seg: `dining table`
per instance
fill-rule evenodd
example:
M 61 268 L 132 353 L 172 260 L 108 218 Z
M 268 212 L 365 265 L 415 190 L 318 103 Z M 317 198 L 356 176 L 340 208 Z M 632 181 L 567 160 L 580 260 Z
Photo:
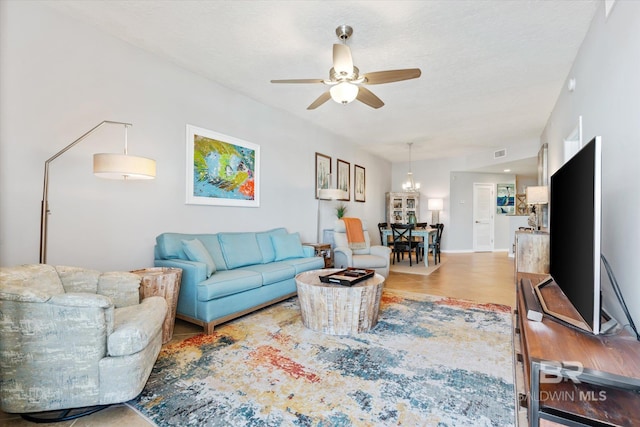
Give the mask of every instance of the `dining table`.
M 425 249 L 424 262 L 425 267 L 429 267 L 428 258 L 428 244 L 433 241 L 436 236 L 438 229 L 429 226 L 421 228 L 415 228 L 411 230 L 412 237 L 423 237 Z M 388 246 L 389 241 L 388 237 L 393 235 L 392 228 L 385 228 L 380 230 L 382 234 L 382 243 L 384 246 Z M 434 254 L 434 263 L 435 261 L 435 252 Z

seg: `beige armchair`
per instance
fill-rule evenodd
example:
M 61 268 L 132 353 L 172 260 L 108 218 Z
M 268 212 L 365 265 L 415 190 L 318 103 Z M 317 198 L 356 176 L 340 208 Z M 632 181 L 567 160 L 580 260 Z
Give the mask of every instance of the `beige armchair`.
M 102 273 L 87 269 L 39 264 L 0 269 L 0 409 L 6 412 L 25 414 L 62 409 L 79 408 L 123 402 L 132 399 L 142 391 L 161 348 L 162 326 L 168 307 L 162 297 L 152 297 L 139 301 L 140 276 L 131 273 L 119 272 Z
M 391 251 L 388 247 L 380 245 L 371 246 L 366 221 L 361 221 L 365 240 L 365 248 L 361 249 L 350 249 L 347 237 L 345 224 L 343 220 L 336 220 L 334 227 L 334 241 L 335 245 L 334 252 L 334 264 L 336 268 L 342 268 L 351 267 L 369 269 L 373 269 L 384 277 L 388 277 Z

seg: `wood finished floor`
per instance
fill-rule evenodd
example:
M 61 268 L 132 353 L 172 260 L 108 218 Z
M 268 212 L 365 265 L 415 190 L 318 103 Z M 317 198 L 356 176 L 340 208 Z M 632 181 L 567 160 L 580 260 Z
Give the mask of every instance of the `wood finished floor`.
M 429 276 L 410 274 L 391 273 L 385 284 L 385 288 L 465 299 L 485 303 L 495 303 L 512 306 L 515 302 L 515 295 L 513 258 L 509 258 L 505 252 L 494 253 L 442 254 L 443 265 Z M 95 414 L 72 421 L 56 423 L 35 424 L 24 420 L 17 416 L 0 412 L 0 426 L 13 427 L 23 426 L 92 427 L 118 427 L 122 426 L 133 427 L 147 427 L 153 425 L 124 404 L 112 406 Z M 200 333 L 202 329 L 177 319 L 172 342 L 180 341 Z

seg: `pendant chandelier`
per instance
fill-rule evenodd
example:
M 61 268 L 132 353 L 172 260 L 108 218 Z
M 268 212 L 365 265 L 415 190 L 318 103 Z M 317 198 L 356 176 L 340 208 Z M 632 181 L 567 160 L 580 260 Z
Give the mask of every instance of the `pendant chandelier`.
M 403 191 L 408 192 L 418 192 L 420 188 L 420 183 L 415 183 L 413 176 L 412 168 L 411 153 L 413 142 L 408 143 L 409 147 L 409 171 L 407 174 L 407 181 L 402 184 Z

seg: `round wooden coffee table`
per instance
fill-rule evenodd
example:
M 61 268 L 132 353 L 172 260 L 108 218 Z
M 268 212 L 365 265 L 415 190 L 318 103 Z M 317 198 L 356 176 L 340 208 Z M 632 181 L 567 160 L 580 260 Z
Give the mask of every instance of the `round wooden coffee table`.
M 353 335 L 370 330 L 377 324 L 381 296 L 384 284 L 384 277 L 378 274 L 351 287 L 320 282 L 319 275 L 328 275 L 341 269 L 324 269 L 309 271 L 299 274 L 295 277 L 299 302 L 304 326 L 313 330 L 334 335 Z

